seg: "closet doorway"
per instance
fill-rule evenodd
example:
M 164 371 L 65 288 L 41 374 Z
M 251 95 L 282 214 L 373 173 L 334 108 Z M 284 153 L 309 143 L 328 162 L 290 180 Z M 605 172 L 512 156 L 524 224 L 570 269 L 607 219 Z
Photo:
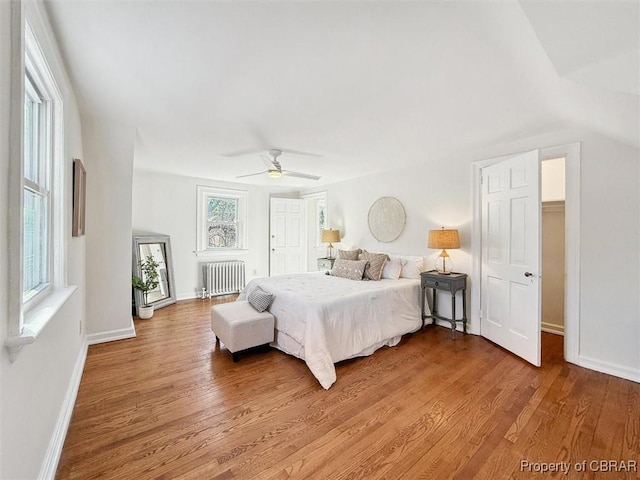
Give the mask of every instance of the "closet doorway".
M 541 161 L 541 198 L 542 206 L 541 236 L 542 266 L 541 291 L 541 331 L 548 333 L 564 336 L 565 280 L 566 273 L 565 266 L 565 157 L 560 157 Z

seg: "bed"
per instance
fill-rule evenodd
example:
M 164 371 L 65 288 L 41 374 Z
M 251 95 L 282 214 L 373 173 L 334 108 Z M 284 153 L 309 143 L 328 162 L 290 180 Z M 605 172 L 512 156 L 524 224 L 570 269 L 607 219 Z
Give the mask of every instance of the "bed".
M 284 352 L 304 360 L 323 388 L 328 389 L 336 380 L 335 363 L 351 358 L 370 355 L 383 346 L 394 346 L 399 343 L 402 335 L 419 330 L 422 324 L 420 308 L 420 281 L 416 279 L 384 279 L 377 281 L 356 281 L 316 272 L 301 274 L 283 275 L 251 280 L 237 300 L 244 300 L 254 289 L 259 288 L 274 295 L 269 311 L 274 315 L 276 334 L 272 346 Z

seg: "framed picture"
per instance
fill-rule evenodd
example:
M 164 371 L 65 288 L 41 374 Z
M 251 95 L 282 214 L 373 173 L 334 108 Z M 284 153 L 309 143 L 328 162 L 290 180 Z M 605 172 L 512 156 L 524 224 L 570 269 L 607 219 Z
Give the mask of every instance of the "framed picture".
M 85 235 L 85 216 L 86 194 L 86 172 L 81 160 L 79 159 L 74 159 L 73 164 L 73 210 L 72 233 L 74 237 Z

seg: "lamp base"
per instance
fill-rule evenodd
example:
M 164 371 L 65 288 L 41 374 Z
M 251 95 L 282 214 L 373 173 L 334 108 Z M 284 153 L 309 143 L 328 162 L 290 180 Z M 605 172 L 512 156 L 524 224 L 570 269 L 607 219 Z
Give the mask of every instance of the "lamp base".
M 434 267 L 437 272 L 442 275 L 448 275 L 452 273 L 453 267 L 453 263 L 449 257 L 437 256 Z
M 325 258 L 332 260 L 336 258 L 332 255 L 332 251 L 334 248 L 332 244 L 331 243 L 328 247 L 327 252 L 327 257 Z

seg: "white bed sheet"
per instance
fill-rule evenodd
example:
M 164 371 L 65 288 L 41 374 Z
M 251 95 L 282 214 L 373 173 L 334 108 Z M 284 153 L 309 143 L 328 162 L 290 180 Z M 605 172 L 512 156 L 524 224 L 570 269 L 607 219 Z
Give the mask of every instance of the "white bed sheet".
M 269 310 L 275 317 L 276 338 L 272 346 L 304 360 L 311 371 L 326 390 L 337 380 L 334 363 L 354 357 L 370 355 L 381 346 L 396 346 L 404 334 L 418 330 L 421 325 L 420 302 L 420 281 L 412 279 L 369 281 L 355 281 L 318 273 L 283 275 L 252 280 L 241 293 L 238 300 L 246 299 L 247 295 L 258 286 L 275 296 Z

